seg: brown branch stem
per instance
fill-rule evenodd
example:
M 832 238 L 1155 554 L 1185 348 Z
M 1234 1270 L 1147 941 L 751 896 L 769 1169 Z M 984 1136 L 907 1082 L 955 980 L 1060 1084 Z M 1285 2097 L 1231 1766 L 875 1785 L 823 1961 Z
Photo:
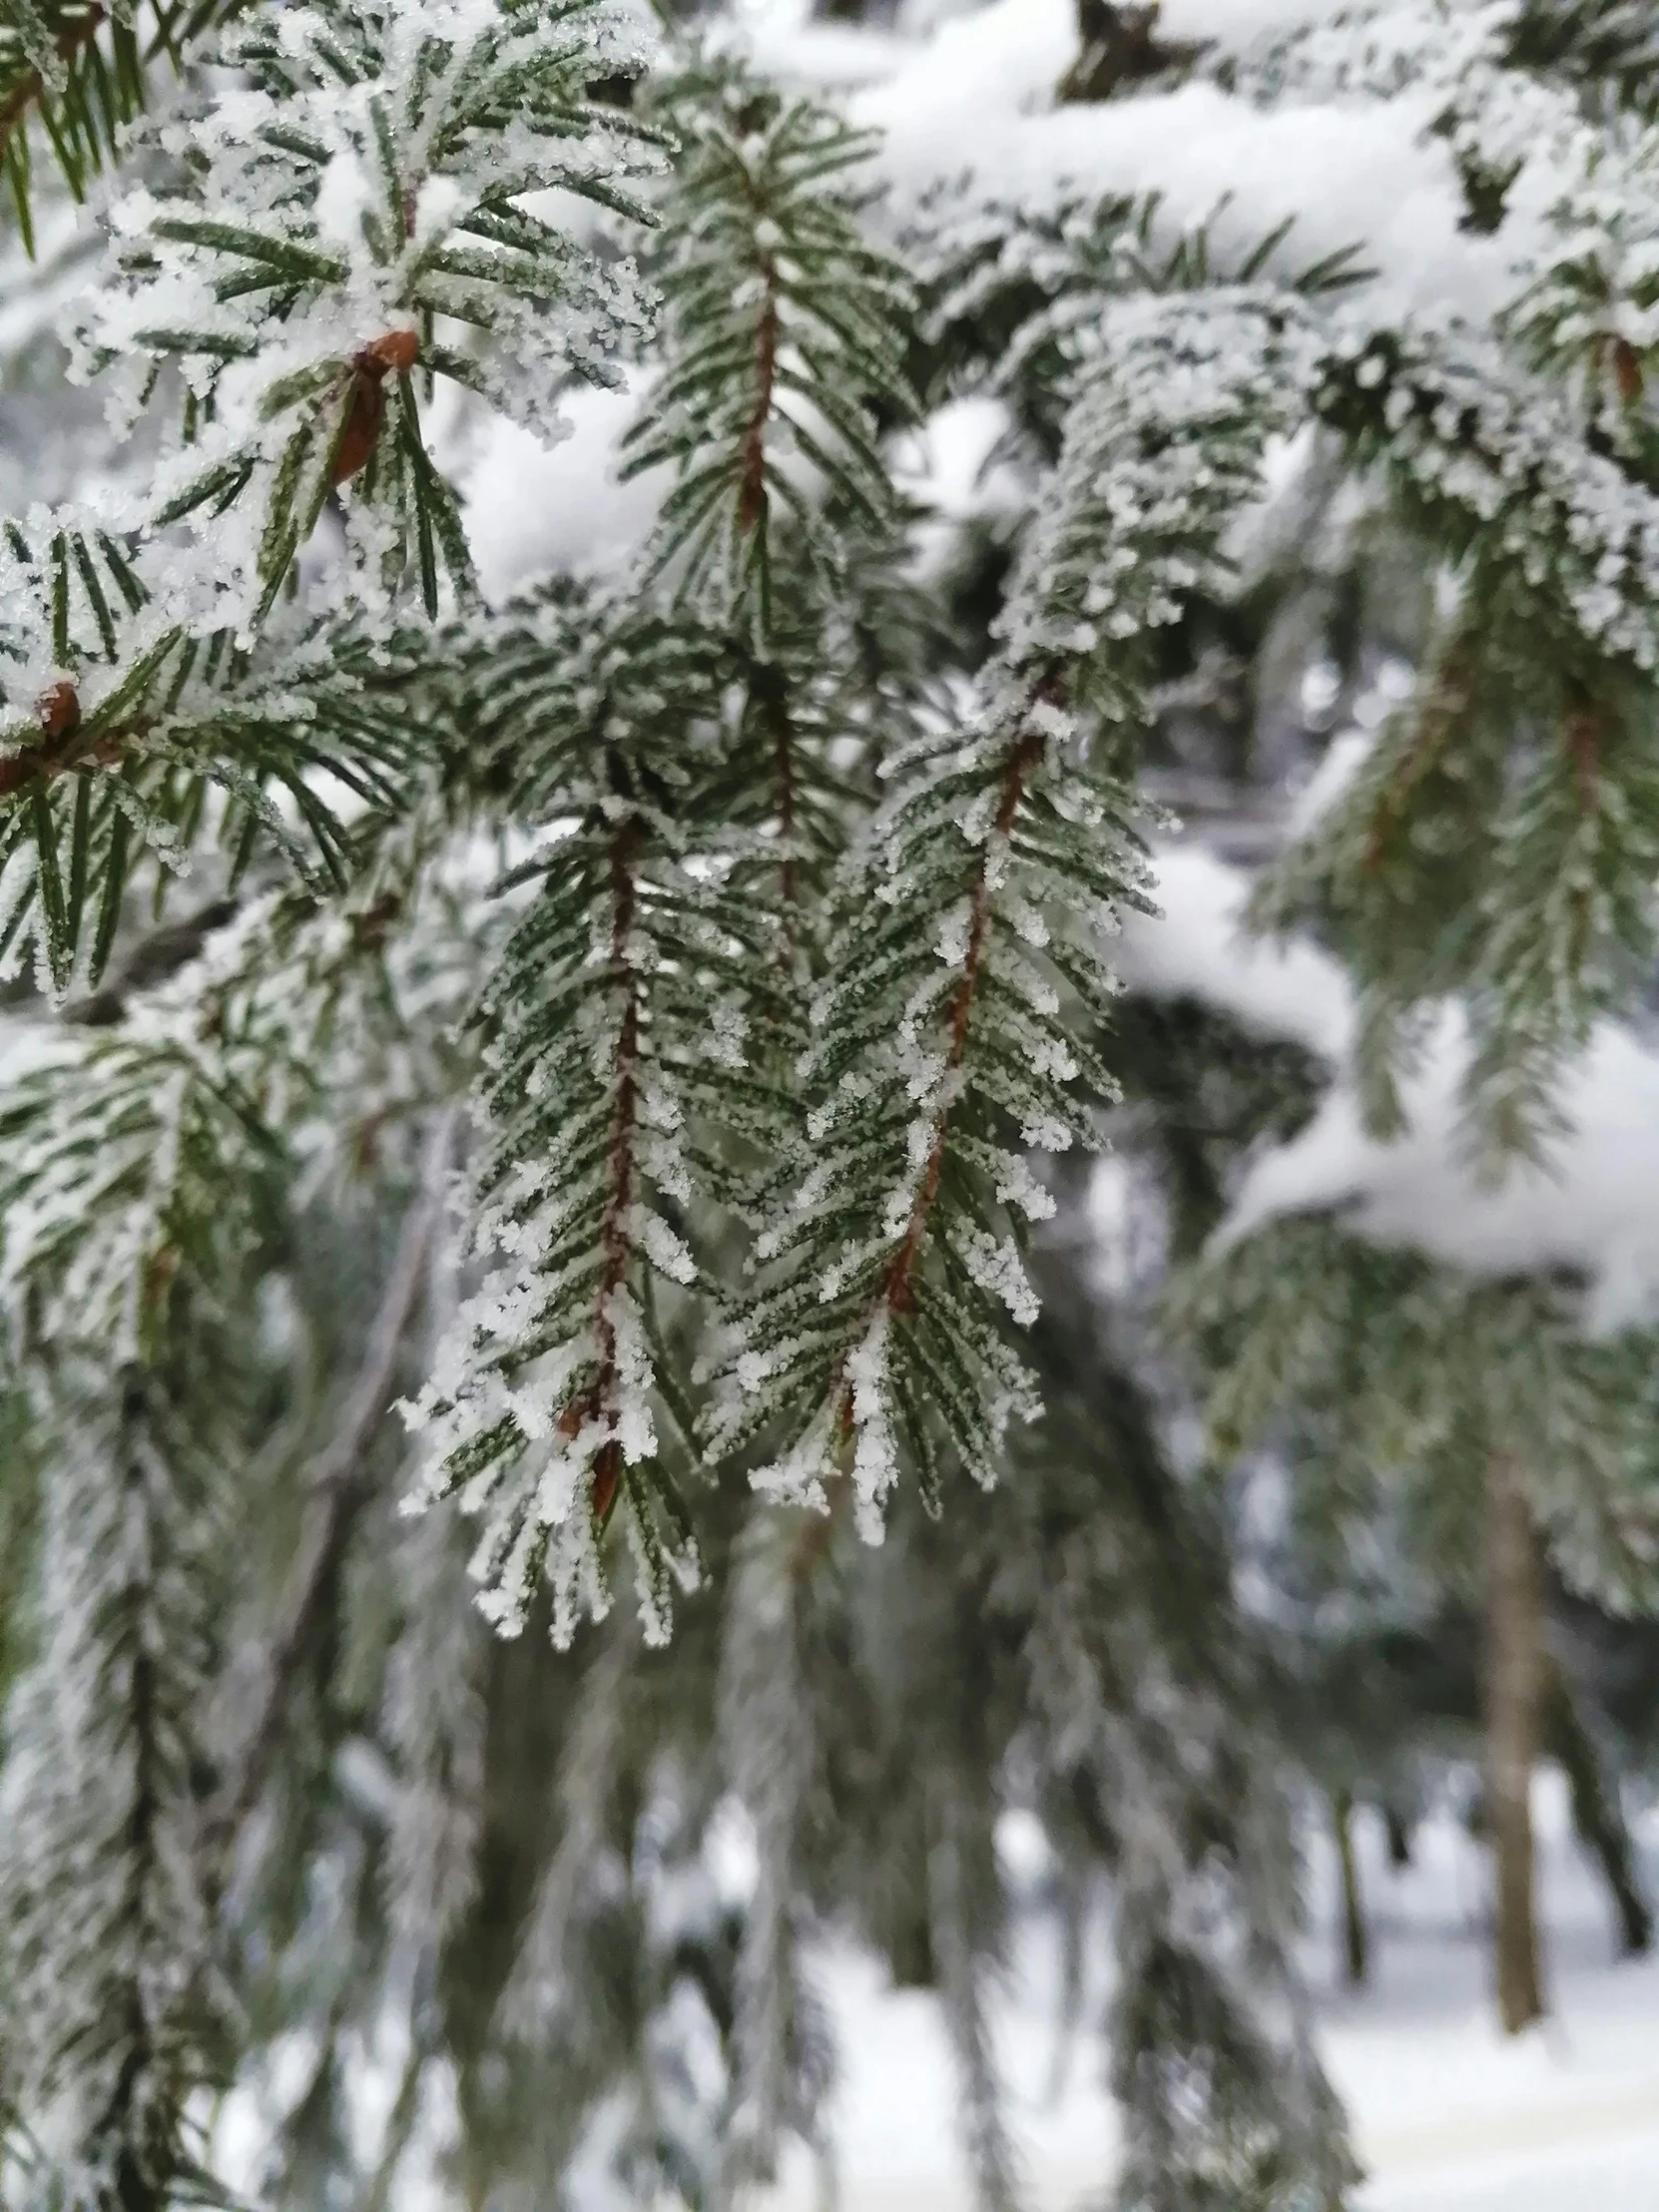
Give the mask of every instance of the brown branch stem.
M 1005 770 L 993 830 L 979 861 L 971 897 L 969 928 L 962 969 L 951 1004 L 945 1094 L 936 1113 L 930 1150 L 902 1238 L 883 1277 L 880 1298 L 891 1312 L 904 1313 L 910 1304 L 912 1282 L 931 1209 L 936 1198 L 944 1162 L 954 1094 L 952 1082 L 964 1063 L 987 945 L 992 894 L 991 865 L 997 845 L 1009 835 L 1031 772 L 1042 756 L 1044 741 L 1041 733 L 1028 728 L 1011 750 Z
M 618 1034 L 607 1193 L 600 1226 L 602 1270 L 595 1308 L 595 1331 L 599 1348 L 599 1368 L 591 1383 L 567 1402 L 557 1424 L 562 1434 L 573 1438 L 588 1419 L 601 1416 L 614 1400 L 619 1373 L 613 1303 L 625 1283 L 634 1248 L 628 1220 L 636 1184 L 641 1016 L 639 981 L 628 951 L 638 905 L 637 860 L 644 833 L 640 818 L 631 815 L 616 830 L 609 855 L 612 916 L 610 963 L 612 984 L 623 1002 Z M 602 1527 L 608 1519 L 621 1483 L 621 1441 L 613 1435 L 596 1452 L 590 1493 L 593 1512 Z
M 766 482 L 766 434 L 775 402 L 781 332 L 778 273 L 774 257 L 763 251 L 759 262 L 762 278 L 762 301 L 756 329 L 755 350 L 756 387 L 754 405 L 743 435 L 738 524 L 740 536 L 747 538 L 765 525 L 769 506 Z
M 72 684 L 60 681 L 37 704 L 45 744 L 39 749 L 0 756 L 0 802 L 38 782 L 54 782 L 66 775 L 113 767 L 121 761 L 129 745 L 140 744 L 149 733 L 149 726 L 141 721 L 88 740 L 82 738 L 79 700 Z

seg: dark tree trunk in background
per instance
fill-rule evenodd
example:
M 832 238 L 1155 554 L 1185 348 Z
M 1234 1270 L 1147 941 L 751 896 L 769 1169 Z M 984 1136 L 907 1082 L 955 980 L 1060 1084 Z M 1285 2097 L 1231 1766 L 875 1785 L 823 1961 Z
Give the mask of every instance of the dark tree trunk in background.
M 1535 1902 L 1534 1842 L 1529 1790 L 1539 1746 L 1544 1684 L 1541 1575 L 1529 1510 L 1517 1465 L 1506 1454 L 1494 1453 L 1488 1466 L 1485 1822 L 1494 1858 L 1496 1901 L 1495 1942 L 1498 2009 L 1504 2030 L 1514 2035 L 1544 2016 Z
M 1646 1954 L 1653 1939 L 1652 1912 L 1642 1890 L 1615 1777 L 1607 1773 L 1560 1661 L 1546 1654 L 1544 1680 L 1544 1741 L 1550 1754 L 1562 1768 L 1568 1782 L 1575 1830 L 1583 1846 L 1596 1858 L 1615 1904 L 1624 1955 Z
M 1351 1791 L 1345 1788 L 1334 1794 L 1332 1809 L 1342 1888 L 1345 1972 L 1349 1984 L 1358 1988 L 1368 1979 L 1369 1945 L 1353 1832 L 1354 1799 Z

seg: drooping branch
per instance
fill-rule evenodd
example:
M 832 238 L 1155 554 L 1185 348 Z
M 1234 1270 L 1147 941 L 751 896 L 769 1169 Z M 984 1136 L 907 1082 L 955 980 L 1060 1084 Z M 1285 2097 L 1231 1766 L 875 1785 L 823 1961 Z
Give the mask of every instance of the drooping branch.
M 153 1530 L 149 1526 L 148 1472 L 139 1453 L 131 1453 L 123 1470 L 124 1518 L 129 1527 L 144 1526 L 144 1536 L 128 1549 L 129 1577 L 121 1592 L 118 1612 L 127 1696 L 125 1727 L 132 1751 L 132 1792 L 122 1833 L 122 1923 L 128 1932 L 145 1929 L 153 1913 L 152 1893 L 159 1873 L 159 1831 L 163 1814 L 157 1657 L 144 1615 L 154 1590 Z M 147 2141 L 144 2105 L 161 2057 L 160 2034 L 135 1953 L 113 2001 L 122 2014 L 123 2053 L 105 2107 L 94 2119 L 90 2140 L 113 2150 L 119 2202 L 148 2211 L 162 2202 L 176 2149 L 162 2129 L 163 2139 Z M 134 1376 L 126 1391 L 129 1416 L 142 1416 L 144 1384 Z
M 641 1014 L 639 978 L 631 960 L 630 942 L 638 904 L 637 863 L 643 831 L 639 817 L 630 817 L 614 835 L 611 852 L 612 933 L 610 951 L 612 983 L 621 1000 L 609 1160 L 609 1183 L 601 1223 L 602 1273 L 596 1308 L 596 1330 L 600 1351 L 600 1369 L 592 1390 L 592 1411 L 602 1413 L 613 1405 L 618 1382 L 618 1351 L 614 1302 L 625 1286 L 634 1247 L 630 1219 L 635 1194 Z M 614 1505 L 622 1470 L 622 1443 L 613 1435 L 603 1444 L 595 1460 L 591 1491 L 594 1514 L 604 1526 Z
M 775 408 L 782 330 L 779 274 L 775 255 L 763 246 L 757 255 L 761 288 L 754 344 L 755 402 L 743 436 L 738 518 L 739 539 L 763 541 L 753 549 L 761 579 L 761 630 L 764 637 L 770 630 L 769 548 L 765 541 L 771 513 L 767 484 L 768 434 Z M 793 955 L 798 885 L 794 840 L 797 807 L 796 734 L 785 675 L 775 662 L 765 661 L 755 671 L 753 686 L 772 748 L 774 793 L 782 856 L 779 875 L 786 959 Z
M 747 539 L 766 528 L 769 511 L 767 484 L 767 435 L 775 403 L 781 333 L 778 268 L 774 256 L 764 248 L 757 257 L 762 288 L 755 337 L 755 394 L 753 410 L 743 436 L 738 527 L 740 537 Z
M 239 1749 L 230 1763 L 227 1781 L 204 1826 L 205 1883 L 211 1896 L 219 1896 L 239 1832 L 262 1795 L 285 1731 L 289 1703 L 319 1618 L 334 1588 L 353 1524 L 372 1493 L 368 1453 L 391 1402 L 405 1341 L 424 1292 L 429 1252 L 446 1204 L 445 1183 L 457 1130 L 457 1114 L 448 1108 L 435 1120 L 427 1142 L 417 1192 L 407 1214 L 364 1356 L 334 1435 L 313 1468 L 297 1551 L 283 1592 L 276 1628 L 262 1656 Z
M 945 1083 L 935 1117 L 930 1149 L 903 1235 L 882 1280 L 881 1299 L 894 1314 L 902 1314 L 910 1304 L 912 1282 L 945 1162 L 955 1083 L 967 1055 L 972 1019 L 988 948 L 995 857 L 1010 833 L 1031 773 L 1043 755 L 1044 737 L 1028 726 L 1011 749 L 1005 769 L 994 824 L 977 866 L 971 898 L 969 926 L 962 969 L 951 1003 Z

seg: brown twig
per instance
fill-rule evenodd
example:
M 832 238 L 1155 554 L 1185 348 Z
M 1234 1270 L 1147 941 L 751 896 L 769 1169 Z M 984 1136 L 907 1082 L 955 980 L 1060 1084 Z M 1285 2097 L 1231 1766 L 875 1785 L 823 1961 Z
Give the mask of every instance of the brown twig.
M 618 1036 L 607 1193 L 599 1230 L 603 1267 L 595 1307 L 595 1328 L 601 1360 L 593 1382 L 566 1403 L 557 1426 L 567 1439 L 578 1434 L 587 1420 L 602 1416 L 614 1399 L 620 1371 L 613 1303 L 625 1283 L 634 1248 L 627 1218 L 633 1203 L 636 1169 L 641 1011 L 638 979 L 627 948 L 637 911 L 637 858 L 644 831 L 638 816 L 631 816 L 616 830 L 611 848 L 612 929 L 610 951 L 612 983 L 624 1000 Z M 590 1493 L 593 1512 L 602 1527 L 608 1520 L 621 1482 L 622 1444 L 613 1435 L 596 1452 Z
M 747 538 L 764 524 L 768 510 L 766 479 L 766 434 L 775 401 L 781 331 L 777 265 L 770 253 L 759 255 L 763 288 L 755 342 L 756 384 L 755 402 L 742 441 L 742 468 L 738 523 L 740 535 Z
M 927 1223 L 942 1175 L 953 1099 L 951 1082 L 965 1060 L 973 1010 L 983 969 L 992 895 L 990 871 L 996 844 L 1010 833 L 1030 773 L 1042 756 L 1044 740 L 1039 732 L 1027 728 L 1008 756 L 992 834 L 980 859 L 971 896 L 970 923 L 962 970 L 952 1001 L 946 1072 L 946 1093 L 937 1110 L 930 1150 L 902 1239 L 883 1277 L 879 1301 L 895 1313 L 904 1313 L 911 1302 L 911 1287 Z

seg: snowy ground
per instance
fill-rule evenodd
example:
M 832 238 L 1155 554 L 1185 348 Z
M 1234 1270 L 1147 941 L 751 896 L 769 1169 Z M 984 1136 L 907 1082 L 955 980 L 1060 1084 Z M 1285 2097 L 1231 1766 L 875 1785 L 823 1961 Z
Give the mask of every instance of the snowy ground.
M 1373 1931 L 1373 1984 L 1357 1995 L 1336 1987 L 1329 1942 L 1318 1943 L 1313 1960 L 1327 2061 L 1351 2111 L 1370 2180 L 1359 2201 L 1365 2212 L 1654 2212 L 1659 2205 L 1659 1960 L 1616 1964 L 1603 1895 L 1569 1837 L 1562 1789 L 1546 1774 L 1537 1791 L 1552 2022 L 1543 2033 L 1507 2044 L 1491 2025 L 1481 1931 L 1484 1856 L 1448 1813 L 1419 1831 L 1412 1868 L 1393 1876 L 1362 1814 L 1360 1842 Z M 842 2031 L 841 2212 L 967 2212 L 969 2196 L 953 2147 L 950 2060 L 931 1997 L 887 1990 L 867 1961 L 840 1954 L 825 1965 Z M 1017 1959 L 1000 2025 L 1004 2061 L 1016 2089 L 1033 2208 L 1061 2212 L 1101 2198 L 1112 2168 L 1113 2120 L 1088 2050 L 1079 2048 L 1056 2095 L 1051 2015 L 1052 1960 L 1030 1944 Z M 1329 1855 L 1316 1847 L 1314 1886 L 1319 1922 L 1329 1927 L 1336 1903 Z M 778 2193 L 778 2212 L 802 2212 L 816 2200 L 805 2172 Z M 1659 1821 L 1650 1820 L 1643 1839 L 1650 1892 L 1659 1886 Z

